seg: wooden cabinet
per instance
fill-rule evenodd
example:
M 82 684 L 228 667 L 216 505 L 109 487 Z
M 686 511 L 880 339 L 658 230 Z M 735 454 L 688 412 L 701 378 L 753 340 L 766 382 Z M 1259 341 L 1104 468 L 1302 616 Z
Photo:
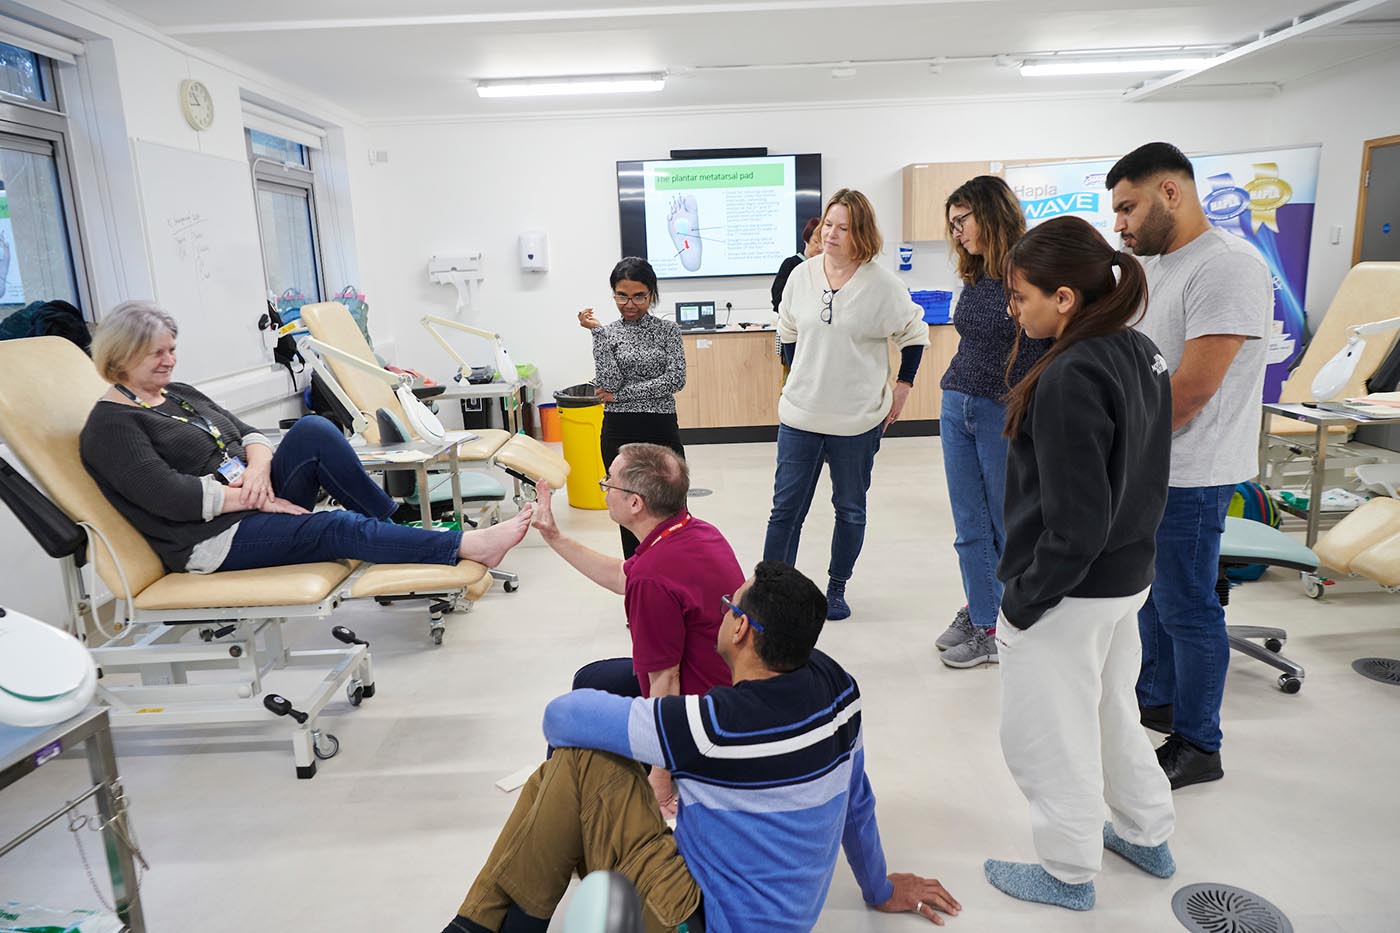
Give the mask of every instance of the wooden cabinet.
M 675 397 L 680 428 L 706 428 L 778 425 L 777 402 L 781 390 L 782 370 L 776 350 L 776 334 L 772 331 L 725 331 L 712 334 L 684 334 L 683 339 L 687 370 L 687 386 Z
M 950 163 L 916 163 L 905 166 L 902 172 L 903 194 L 902 238 L 905 242 L 946 240 L 947 235 L 944 205 L 949 195 L 966 181 L 978 175 L 1001 174 L 1001 163 L 994 172 L 992 162 L 954 162 Z
M 956 330 L 951 324 L 943 325 L 929 325 L 930 345 L 925 351 L 910 397 L 901 416 L 901 420 L 908 421 L 938 420 L 941 412 L 941 396 L 940 381 L 958 347 L 959 338 Z M 899 351 L 892 343 L 890 347 L 891 371 L 897 373 L 899 366 Z
M 778 424 L 778 399 L 781 392 L 782 374 L 773 331 L 719 331 L 712 334 L 685 334 L 683 338 L 687 369 L 687 385 L 676 397 L 679 426 L 683 429 L 774 427 Z M 926 351 L 902 420 L 930 421 L 939 419 L 941 401 L 939 382 L 958 346 L 958 335 L 952 325 L 930 325 L 930 346 Z M 892 373 L 898 371 L 899 353 L 891 343 L 890 354 Z

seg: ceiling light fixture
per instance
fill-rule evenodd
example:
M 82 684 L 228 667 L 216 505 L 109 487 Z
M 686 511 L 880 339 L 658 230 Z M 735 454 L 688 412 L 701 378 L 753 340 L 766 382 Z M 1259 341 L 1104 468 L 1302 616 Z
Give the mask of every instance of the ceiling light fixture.
M 574 76 L 489 80 L 477 81 L 476 88 L 478 95 L 483 98 L 529 97 L 654 92 L 664 89 L 666 73 L 658 73 Z
M 835 79 L 848 79 L 856 76 L 857 70 L 850 61 L 844 61 L 839 63 L 831 69 L 831 77 Z
M 1024 77 L 1033 77 L 1135 73 L 1172 72 L 1202 67 L 1210 61 L 1209 57 L 1197 56 L 1172 57 L 1026 61 L 1020 66 L 1020 74 Z

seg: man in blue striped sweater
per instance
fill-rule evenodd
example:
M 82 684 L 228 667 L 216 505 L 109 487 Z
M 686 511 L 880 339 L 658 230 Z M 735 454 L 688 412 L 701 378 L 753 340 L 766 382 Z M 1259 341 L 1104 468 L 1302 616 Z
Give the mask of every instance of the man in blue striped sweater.
M 814 647 L 826 617 L 826 600 L 816 585 L 790 566 L 765 560 L 732 598 L 727 597 L 716 648 L 733 673 L 733 687 L 717 687 L 705 695 L 633 699 L 582 689 L 552 700 L 545 712 L 544 735 L 559 751 L 532 776 L 447 933 L 544 931 L 573 875 L 601 869 L 620 872 L 636 885 L 648 931 L 810 931 L 820 914 L 834 871 L 838 848 L 843 848 L 867 904 L 886 912 L 914 911 L 937 925 L 962 909 L 938 881 L 909 874 L 887 874 L 863 754 L 859 690 L 850 675 Z M 681 802 L 674 835 L 663 824 L 640 762 L 671 770 Z

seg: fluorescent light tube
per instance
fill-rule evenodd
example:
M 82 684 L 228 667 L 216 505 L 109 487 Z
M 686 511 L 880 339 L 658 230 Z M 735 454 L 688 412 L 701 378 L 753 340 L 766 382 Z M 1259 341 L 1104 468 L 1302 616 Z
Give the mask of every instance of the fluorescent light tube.
M 1155 72 L 1172 72 L 1201 67 L 1209 63 L 1210 58 L 1198 57 L 1081 60 L 1025 62 L 1020 66 L 1020 74 L 1025 77 L 1082 75 Z
M 645 74 L 534 78 L 479 81 L 476 86 L 477 92 L 481 98 L 533 97 L 550 96 L 651 92 L 664 89 L 665 73 Z

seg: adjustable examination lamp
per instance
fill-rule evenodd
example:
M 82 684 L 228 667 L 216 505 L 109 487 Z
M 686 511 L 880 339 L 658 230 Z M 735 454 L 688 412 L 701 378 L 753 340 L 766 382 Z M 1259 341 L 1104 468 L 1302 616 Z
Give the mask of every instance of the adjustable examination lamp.
M 306 335 L 299 341 L 298 347 L 310 361 L 314 371 L 319 374 L 328 389 L 352 416 L 351 431 L 362 435 L 368 425 L 367 417 L 348 396 L 322 357 L 328 355 L 376 378 L 393 388 L 412 430 L 423 440 L 435 444 L 444 443 L 448 434 L 436 416 L 413 395 L 411 388 L 413 377 L 407 374 L 394 373 L 345 351 Z
M 1366 347 L 1364 336 L 1400 329 L 1400 316 L 1389 319 L 1348 327 L 1348 341 L 1318 372 L 1311 385 L 1311 391 L 1315 402 L 1325 402 L 1336 398 L 1345 388 L 1352 378 Z
M 466 325 L 456 321 L 432 315 L 425 315 L 420 319 L 420 323 L 451 357 L 459 363 L 459 377 L 464 381 L 473 367 L 466 361 L 433 325 L 437 325 L 461 331 L 486 339 L 492 343 L 495 365 L 499 374 L 504 381 L 513 383 L 519 380 L 518 372 L 498 333 Z

